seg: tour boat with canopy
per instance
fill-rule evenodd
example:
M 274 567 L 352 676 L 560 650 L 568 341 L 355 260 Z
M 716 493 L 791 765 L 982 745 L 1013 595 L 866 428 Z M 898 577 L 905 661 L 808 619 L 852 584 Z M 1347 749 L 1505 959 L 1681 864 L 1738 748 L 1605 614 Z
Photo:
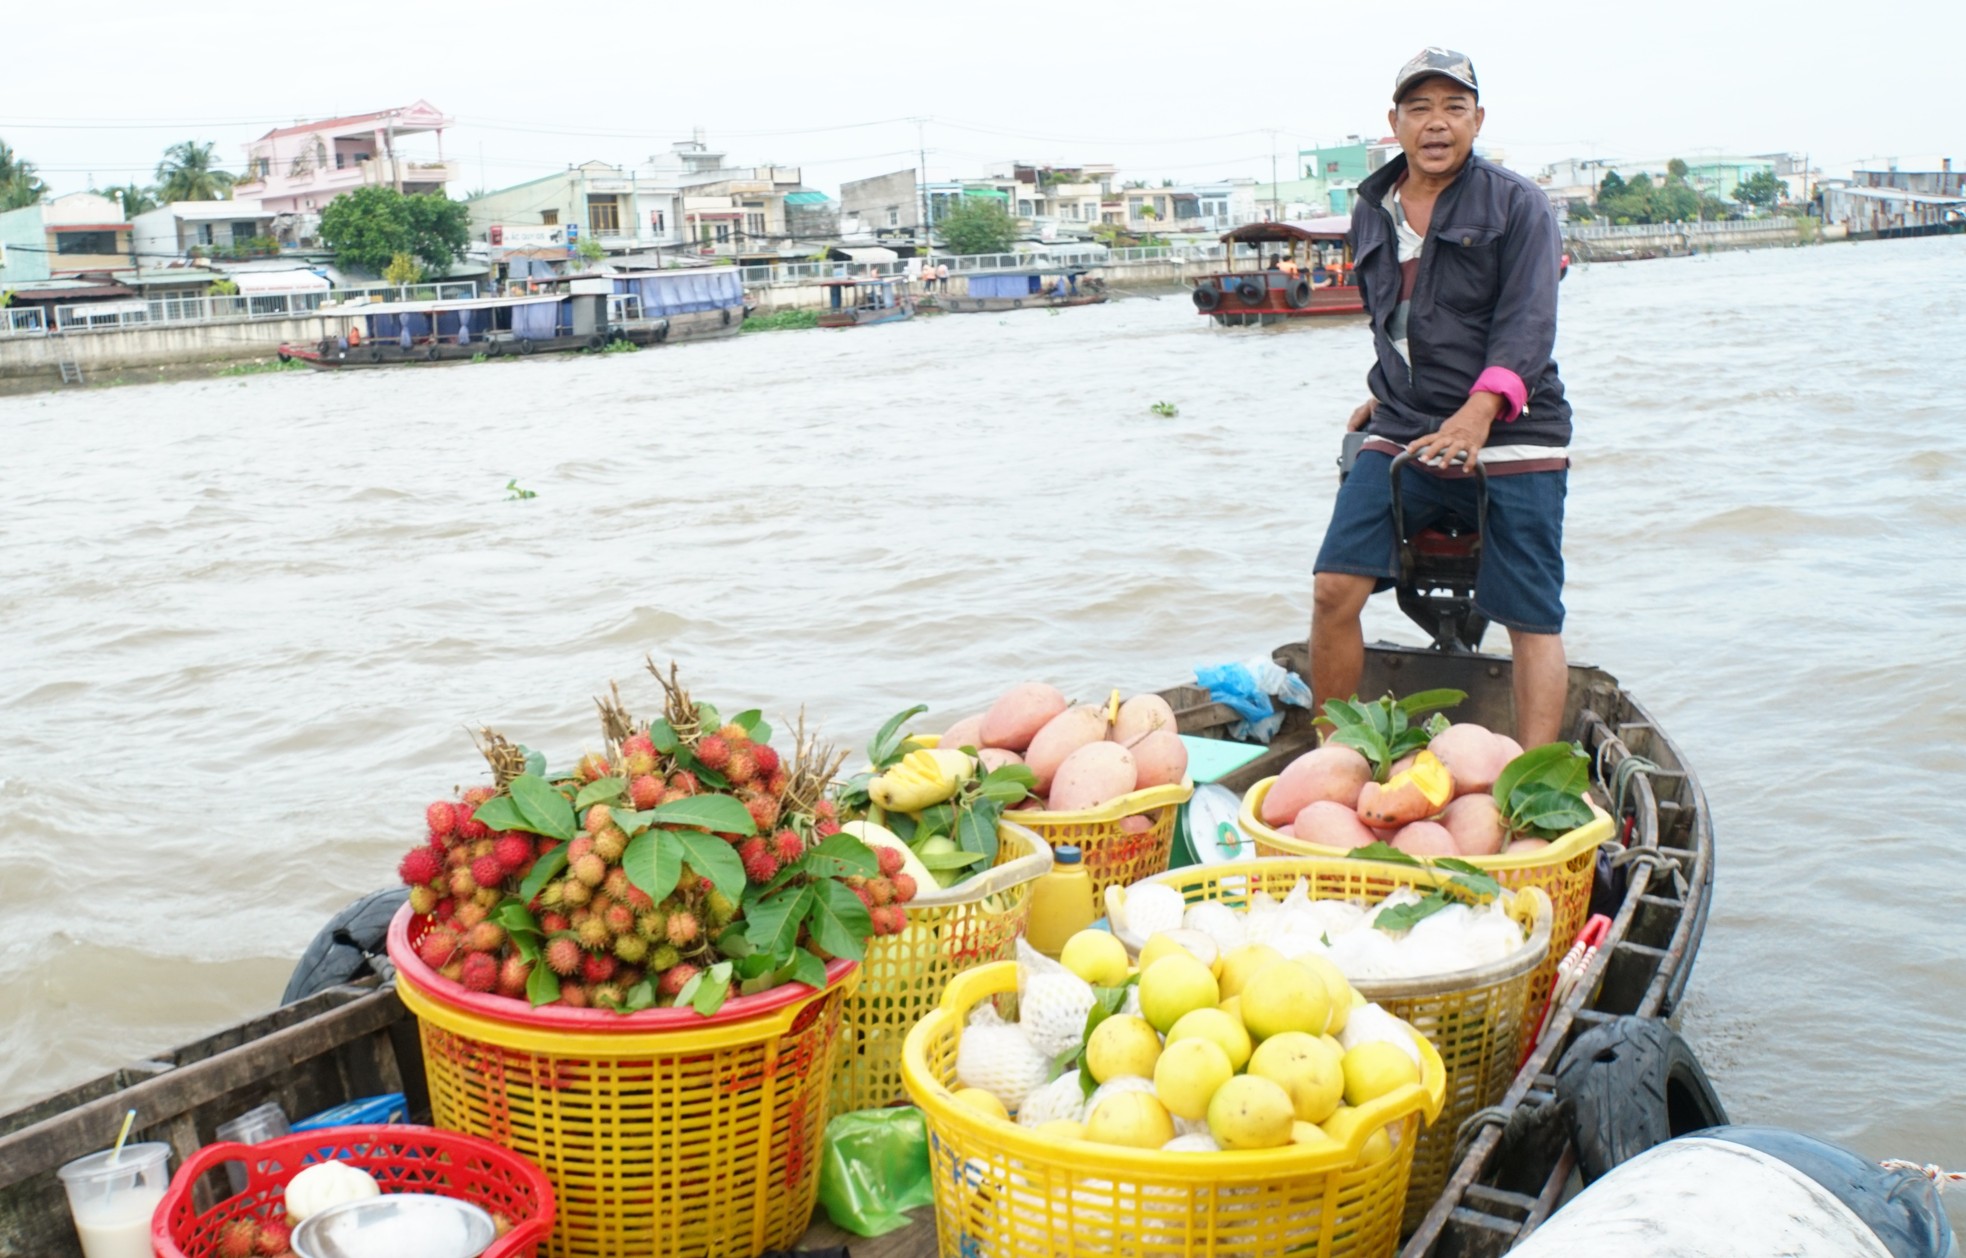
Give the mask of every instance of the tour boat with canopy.
M 1225 270 L 1198 278 L 1191 296 L 1198 311 L 1225 326 L 1265 325 L 1296 318 L 1363 313 L 1362 295 L 1353 280 L 1347 235 L 1351 224 L 1348 216 L 1327 216 L 1318 219 L 1247 224 L 1224 234 Z M 1330 280 L 1324 287 L 1314 282 L 1313 271 L 1322 264 Z M 1239 257 L 1254 263 L 1250 269 L 1237 270 Z

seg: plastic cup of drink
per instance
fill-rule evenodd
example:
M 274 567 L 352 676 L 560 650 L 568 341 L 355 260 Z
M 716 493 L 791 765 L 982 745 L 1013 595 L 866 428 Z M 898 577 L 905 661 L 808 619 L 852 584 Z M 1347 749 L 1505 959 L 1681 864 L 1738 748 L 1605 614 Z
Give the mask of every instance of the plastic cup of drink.
M 59 1169 L 58 1176 L 64 1186 L 84 1258 L 152 1258 L 151 1220 L 168 1187 L 169 1144 L 160 1141 L 124 1145 L 120 1151 L 104 1151 L 73 1160 Z
M 289 1120 L 283 1108 L 276 1102 L 268 1102 L 216 1127 L 216 1135 L 219 1140 L 249 1144 L 254 1144 L 290 1134 Z M 245 1163 L 228 1161 L 224 1164 L 232 1194 L 236 1196 L 247 1187 L 247 1169 Z

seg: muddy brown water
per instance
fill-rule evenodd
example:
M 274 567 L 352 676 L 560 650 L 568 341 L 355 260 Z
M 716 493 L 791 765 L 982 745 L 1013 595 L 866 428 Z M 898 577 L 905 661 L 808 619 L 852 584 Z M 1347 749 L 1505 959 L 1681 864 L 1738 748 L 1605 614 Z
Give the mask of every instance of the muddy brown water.
M 1338 427 L 1361 395 L 1369 343 L 1362 325 L 1218 331 L 1173 293 L 1050 314 L 944 317 L 870 329 L 773 333 L 628 355 L 174 383 L 0 399 L 0 1109 L 267 1008 L 322 919 L 391 876 L 429 801 L 481 772 L 466 729 L 484 723 L 566 758 L 597 740 L 591 699 L 612 677 L 652 709 L 643 652 L 680 659 L 703 697 L 786 720 L 798 709 L 856 745 L 890 712 L 923 699 L 953 718 L 1027 676 L 1085 695 L 1172 684 L 1199 665 L 1252 657 L 1305 630 L 1310 564 L 1329 510 Z M 1966 479 L 1958 312 L 1966 306 L 1966 241 L 1947 239 L 1579 267 L 1564 286 L 1559 354 L 1579 413 L 1567 542 L 1571 656 L 1606 666 L 1650 704 L 1702 773 L 1718 831 L 1719 891 L 1683 1021 L 1736 1119 L 1799 1126 L 1880 1154 L 1966 1165 L 1959 796 L 1966 774 Z M 1371 635 L 1417 641 L 1388 600 L 1374 600 Z

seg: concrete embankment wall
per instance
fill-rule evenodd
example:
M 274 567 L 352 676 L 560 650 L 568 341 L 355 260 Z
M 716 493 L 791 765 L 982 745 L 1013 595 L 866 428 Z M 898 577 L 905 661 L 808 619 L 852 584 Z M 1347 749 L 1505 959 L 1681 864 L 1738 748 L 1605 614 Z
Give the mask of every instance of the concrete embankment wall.
M 1573 225 L 1565 230 L 1566 244 L 1574 258 L 1585 261 L 1608 261 L 1684 255 L 1693 252 L 1755 248 L 1785 247 L 1817 241 L 1815 220 L 1773 218 L 1730 222 L 1608 226 Z
M 1099 264 L 1092 269 L 1113 289 L 1142 288 L 1162 288 L 1188 283 L 1199 276 L 1218 273 L 1224 268 L 1220 259 L 1187 261 L 1171 259 L 1154 259 L 1122 263 Z M 826 303 L 826 289 L 816 283 L 759 285 L 748 290 L 749 295 L 757 304 L 760 314 L 782 310 L 821 309 Z M 968 294 L 967 276 L 953 275 L 950 279 L 950 294 L 959 296 Z
M 147 326 L 68 333 L 54 336 L 19 336 L 0 339 L 0 377 L 29 377 L 55 375 L 62 360 L 78 364 L 86 379 L 128 368 L 184 363 L 240 361 L 271 356 L 282 342 L 313 342 L 329 334 L 331 321 L 318 318 L 293 318 L 201 324 Z

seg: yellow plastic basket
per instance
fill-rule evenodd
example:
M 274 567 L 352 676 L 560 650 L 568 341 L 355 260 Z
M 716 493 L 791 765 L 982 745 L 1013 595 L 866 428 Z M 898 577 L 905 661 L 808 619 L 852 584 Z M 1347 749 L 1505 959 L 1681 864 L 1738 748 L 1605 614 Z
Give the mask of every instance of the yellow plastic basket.
M 1581 930 L 1588 914 L 1598 847 L 1614 835 L 1614 820 L 1593 802 L 1594 820 L 1557 838 L 1547 847 L 1530 853 L 1466 858 L 1504 886 L 1515 891 L 1530 886 L 1541 888 L 1550 898 L 1553 916 L 1548 955 L 1531 977 L 1529 996 L 1530 1007 L 1540 1008 L 1546 1002 L 1554 982 L 1557 964 Z M 1262 802 L 1276 780 L 1273 776 L 1255 783 L 1244 796 L 1239 818 L 1240 828 L 1253 840 L 1258 856 L 1307 856 L 1343 859 L 1345 851 L 1284 835 L 1260 820 Z
M 1396 1251 L 1415 1140 L 1420 1124 L 1439 1114 L 1445 1074 L 1438 1056 L 1418 1034 L 1423 1079 L 1370 1102 L 1349 1146 L 1325 1149 L 1296 1146 L 1252 1152 L 1170 1153 L 1040 1137 L 1033 1130 L 986 1116 L 954 1101 L 955 1063 L 962 1030 L 973 1007 L 1016 990 L 1016 964 L 1004 962 L 972 970 L 952 982 L 938 1007 L 907 1038 L 902 1066 L 909 1093 L 928 1121 L 939 1247 L 942 1258 L 1071 1258 L 1078 1255 L 1122 1255 L 1133 1258 L 1378 1258 Z M 1396 1135 L 1393 1156 L 1357 1166 L 1367 1136 L 1388 1123 Z
M 1102 903 L 1107 885 L 1125 886 L 1168 868 L 1179 807 L 1193 796 L 1192 780 L 1131 792 L 1096 808 L 1072 811 L 1016 810 L 1008 815 L 1019 824 L 1030 828 L 1054 847 L 1068 843 L 1079 847 L 1092 885 L 1095 905 Z M 932 748 L 939 744 L 939 735 L 909 735 L 913 743 Z M 1131 818 L 1144 818 L 1144 823 L 1128 824 Z
M 832 1086 L 833 1114 L 905 1101 L 901 1069 L 902 1045 L 911 1027 L 938 1004 L 949 981 L 967 968 L 1011 958 L 1028 917 L 1034 882 L 1052 868 L 1051 850 L 1035 833 L 1008 821 L 999 825 L 999 860 L 993 868 L 938 894 L 932 887 L 906 906 L 910 925 L 900 934 L 869 939 L 857 990 L 846 1000 L 840 1065 Z
M 635 1029 L 640 1015 L 615 1015 L 622 1029 L 576 1031 L 522 1024 L 469 1011 L 399 968 L 396 990 L 417 1018 L 435 1126 L 490 1139 L 525 1157 L 548 1175 L 559 1203 L 553 1231 L 539 1252 L 547 1258 L 608 1258 L 644 1254 L 739 1258 L 793 1245 L 807 1228 L 813 1210 L 842 1009 L 857 980 L 857 968 L 835 961 L 836 980 L 822 993 L 779 990 L 744 999 L 768 1005 L 764 1012 L 686 1029 Z
M 1552 902 L 1541 888 L 1527 887 L 1510 894 L 1508 910 L 1524 927 L 1522 950 L 1495 963 L 1421 979 L 1359 980 L 1352 984 L 1362 995 L 1404 1020 L 1432 1044 L 1445 1068 L 1445 1100 L 1438 1120 L 1421 1133 L 1415 1152 L 1404 1225 L 1415 1227 L 1440 1193 L 1453 1169 L 1452 1153 L 1461 1124 L 1480 1109 L 1500 1102 L 1513 1079 L 1535 1010 L 1527 1001 L 1531 977 L 1547 953 L 1552 923 Z M 1428 886 L 1432 880 L 1425 870 L 1383 862 L 1309 857 L 1270 857 L 1176 870 L 1146 881 L 1172 886 L 1189 904 L 1212 900 L 1239 909 L 1260 891 L 1280 900 L 1302 879 L 1313 900 L 1338 899 L 1375 903 L 1401 886 Z M 1115 892 L 1106 903 L 1119 916 L 1113 932 L 1136 956 L 1145 939 L 1124 923 L 1125 893 Z

